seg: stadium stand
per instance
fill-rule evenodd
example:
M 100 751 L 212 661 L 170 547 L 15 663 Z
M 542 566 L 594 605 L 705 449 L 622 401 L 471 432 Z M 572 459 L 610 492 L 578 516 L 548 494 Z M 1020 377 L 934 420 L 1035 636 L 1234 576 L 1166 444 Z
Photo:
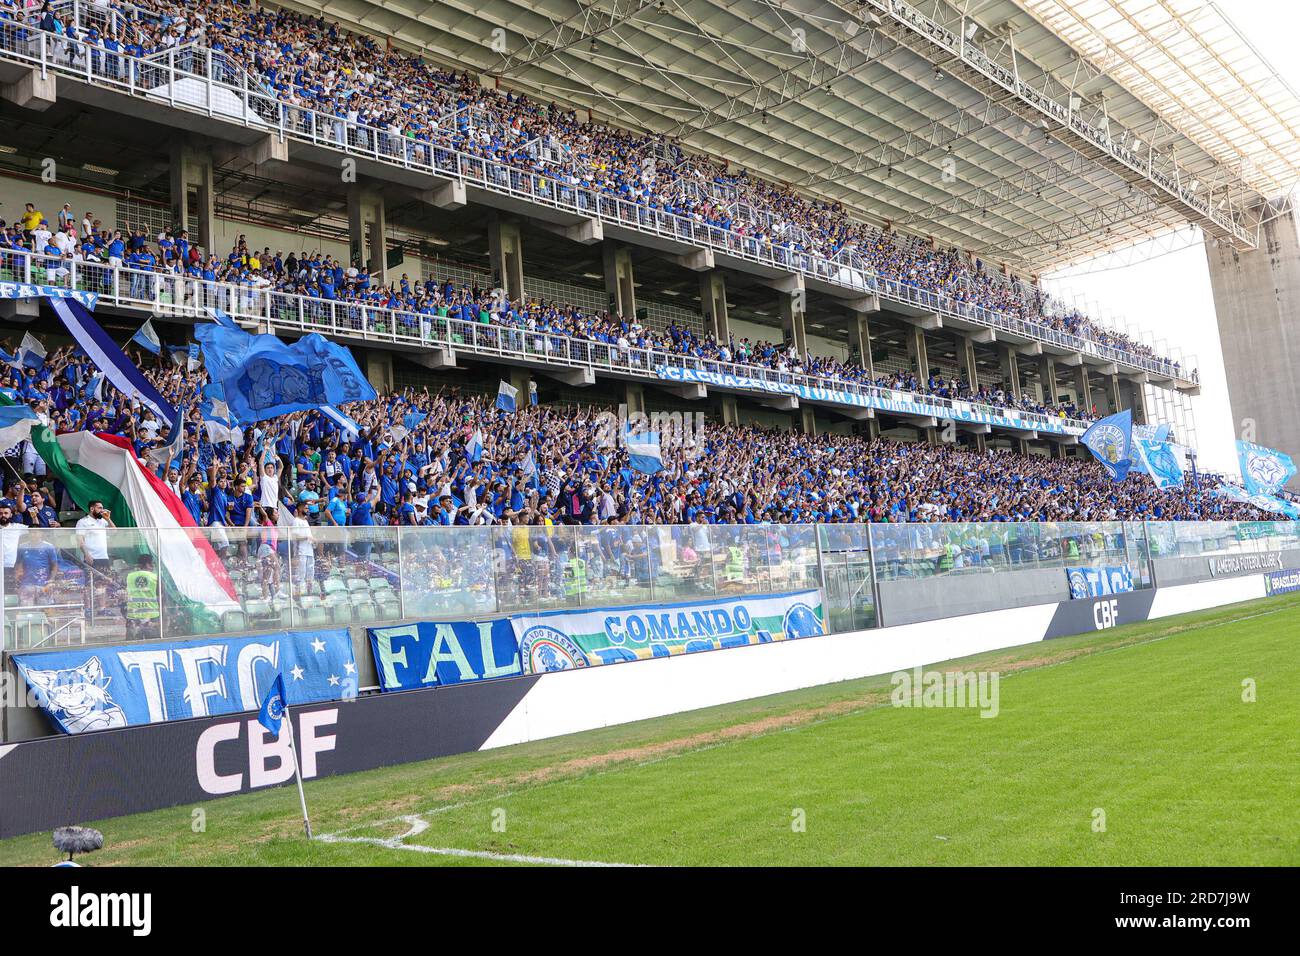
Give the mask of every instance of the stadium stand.
M 807 199 L 788 186 L 766 182 L 655 138 L 580 120 L 577 112 L 534 102 L 519 94 L 485 89 L 472 77 L 438 69 L 417 57 L 348 32 L 322 18 L 244 3 L 71 5 L 44 3 L 37 11 L 16 0 L 0 3 L 0 44 L 21 49 L 37 29 L 53 34 L 69 66 L 89 65 L 92 75 L 148 86 L 144 64 L 129 59 L 167 57 L 170 69 L 254 90 L 277 101 L 291 123 L 310 116 L 313 128 L 328 117 L 327 139 L 365 151 L 421 157 L 423 165 L 434 165 L 440 149 L 543 178 L 548 189 L 603 196 L 686 221 L 727 237 L 736 247 L 791 263 L 809 255 L 907 288 L 940 295 L 955 308 L 972 307 L 1093 344 L 1109 355 L 1180 378 L 1197 379 L 1176 360 L 1156 355 L 1151 347 L 1050 299 L 1036 284 L 991 270 L 975 256 L 851 220 L 838 205 Z M 363 272 L 354 286 L 267 277 L 262 269 L 231 268 L 210 250 L 200 250 L 197 262 L 154 259 L 136 264 L 300 292 L 326 299 L 347 298 L 389 307 L 412 306 L 397 290 L 370 287 Z M 730 343 L 700 343 L 701 351 L 729 349 Z

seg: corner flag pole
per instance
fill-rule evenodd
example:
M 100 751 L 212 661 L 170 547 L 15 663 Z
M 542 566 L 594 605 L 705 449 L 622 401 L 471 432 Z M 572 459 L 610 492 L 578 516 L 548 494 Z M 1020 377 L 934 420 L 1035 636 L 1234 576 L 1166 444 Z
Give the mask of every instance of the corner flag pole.
M 305 832 L 308 839 L 312 839 L 312 833 L 305 796 L 296 747 L 293 726 L 288 706 L 285 704 L 283 717 L 288 733 L 289 743 L 300 800 L 304 823 Z

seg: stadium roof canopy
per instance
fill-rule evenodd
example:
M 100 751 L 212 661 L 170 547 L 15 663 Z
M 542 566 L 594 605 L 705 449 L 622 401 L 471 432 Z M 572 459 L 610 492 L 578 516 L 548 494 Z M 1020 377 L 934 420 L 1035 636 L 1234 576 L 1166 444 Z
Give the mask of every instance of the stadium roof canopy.
M 1256 246 L 1259 225 L 1300 178 L 1300 99 L 1212 3 L 1194 0 L 927 0 L 914 6 L 899 0 L 559 0 L 329 0 L 323 4 L 290 1 L 282 6 L 322 13 L 350 28 L 417 49 L 432 59 L 534 97 L 591 110 L 598 121 L 667 134 L 688 152 L 703 153 L 848 207 L 856 216 L 973 251 L 1016 270 L 1038 273 L 1195 222 L 1211 237 L 1245 248 Z

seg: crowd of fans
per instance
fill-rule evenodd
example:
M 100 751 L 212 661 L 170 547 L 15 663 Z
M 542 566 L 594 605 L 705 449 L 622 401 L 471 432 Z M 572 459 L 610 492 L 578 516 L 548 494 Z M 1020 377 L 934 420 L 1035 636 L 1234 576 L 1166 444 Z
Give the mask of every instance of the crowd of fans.
M 1153 519 L 1266 520 L 1271 516 L 1212 494 L 1215 478 L 1179 490 L 1159 491 L 1141 474 L 1113 484 L 1095 462 L 917 443 L 729 425 L 664 432 L 659 471 L 634 461 L 620 420 L 610 409 L 522 404 L 510 413 L 488 396 L 407 387 L 342 409 L 357 425 L 355 434 L 314 410 L 229 429 L 204 417 L 199 405 L 207 374 L 178 351 L 175 358 L 128 351 L 163 395 L 183 410 L 185 434 L 178 457 L 171 457 L 172 434 L 157 415 L 118 394 L 77 347 L 62 345 L 33 362 L 30 352 L 0 368 L 0 387 L 57 432 L 88 430 L 126 437 L 178 497 L 230 575 L 240 605 L 210 628 L 388 621 L 407 614 L 466 614 L 605 600 L 688 598 L 728 589 L 816 587 L 816 525 L 824 525 L 827 545 L 862 551 L 867 521 L 897 529 L 881 537 L 881 558 L 891 576 L 1022 565 L 1084 552 L 1100 532 L 1068 523 Z M 141 555 L 138 538 L 115 532 L 114 515 L 99 502 L 72 502 L 28 440 L 1 452 L 0 543 L 7 591 L 31 614 L 16 640 L 24 647 L 61 627 L 91 627 L 98 640 L 133 634 L 123 575 Z M 167 634 L 206 633 L 184 607 L 163 597 Z M 400 551 L 391 527 L 463 527 L 463 533 L 405 535 Z M 158 616 L 136 636 L 157 634 Z
M 446 338 L 434 323 L 447 319 L 486 324 L 520 340 L 509 344 L 520 349 L 524 336 L 540 336 L 543 343 L 557 336 L 611 345 L 626 357 L 634 349 L 653 349 L 677 355 L 810 376 L 831 383 L 868 385 L 1029 411 L 1060 418 L 1091 419 L 1093 410 L 1070 403 L 1041 403 L 996 384 L 972 389 L 963 379 L 932 374 L 922 380 L 909 371 L 873 376 L 858 361 L 799 354 L 791 343 L 730 337 L 725 343 L 672 321 L 664 331 L 654 331 L 633 318 L 544 299 L 510 301 L 497 290 L 432 278 L 413 280 L 405 274 L 385 287 L 374 282 L 366 269 L 320 253 L 257 250 L 241 235 L 224 258 L 203 255 L 184 229 L 151 235 L 139 228 L 109 229 L 89 209 L 80 216 L 65 202 L 53 220 L 29 202 L 12 224 L 0 217 L 0 268 L 21 272 L 17 256 L 24 252 L 40 252 L 47 284 L 69 279 L 72 270 L 50 260 L 127 266 L 130 290 L 136 298 L 153 299 L 152 288 L 134 288 L 152 280 L 141 272 L 186 276 L 211 282 L 226 282 L 275 295 L 299 295 L 323 302 L 355 303 L 357 307 L 345 320 L 376 325 L 375 309 L 390 310 L 397 330 L 429 340 Z M 88 275 L 83 269 L 82 285 L 107 284 L 107 276 Z
M 664 523 L 1055 521 L 1261 517 L 1254 509 L 1209 495 L 1207 487 L 1160 492 L 1142 475 L 1114 484 L 1096 463 L 1084 458 L 1053 459 L 992 451 L 983 454 L 952 444 L 911 444 L 826 433 L 813 435 L 748 426 L 714 426 L 663 447 L 663 469 L 652 475 L 634 469 L 606 414 L 594 409 L 523 404 L 514 414 L 499 410 L 488 398 L 408 388 L 344 409 L 361 428 L 355 437 L 318 412 L 302 412 L 223 433 L 204 421 L 199 409 L 205 372 L 144 353 L 134 356 L 165 397 L 186 411 L 184 454 L 162 473 L 200 525 L 252 526 L 258 511 L 304 505 L 313 522 L 335 525 L 409 524 Z M 86 355 L 67 345 L 50 352 L 41 368 L 5 367 L 0 382 L 57 431 L 87 429 L 128 436 L 142 458 L 171 442 L 167 428 L 149 411 L 134 408 L 106 384 L 100 398 L 89 391 L 96 370 Z M 11 474 L 42 475 L 44 465 L 28 446 L 7 459 Z M 31 514 L 30 494 L 9 502 L 22 521 Z M 45 500 L 59 503 L 61 489 L 46 486 Z
M 210 67 L 216 80 L 240 84 L 243 78 L 296 118 L 306 109 L 324 117 L 342 141 L 392 153 L 395 146 L 425 160 L 439 148 L 489 160 L 534 176 L 552 187 L 587 190 L 652 210 L 668 212 L 740 239 L 748 250 L 778 249 L 845 262 L 891 280 L 1119 349 L 1135 357 L 1164 361 L 1149 346 L 1049 300 L 1036 285 L 997 274 L 971 255 L 854 221 L 840 204 L 817 200 L 705 157 L 686 154 L 678 145 L 656 136 L 582 121 L 577 111 L 534 101 L 514 92 L 484 88 L 473 75 L 445 70 L 387 43 L 347 32 L 324 18 L 233 0 L 141 0 L 133 5 L 101 0 L 80 7 L 87 12 L 81 24 L 64 21 L 66 10 L 17 0 L 0 0 L 0 19 L 26 23 L 60 36 L 61 54 L 74 64 L 88 57 L 100 75 L 125 76 L 131 65 L 123 56 L 151 56 L 172 51 L 178 69 L 197 73 Z M 135 265 L 148 268 L 168 266 L 251 285 L 276 284 L 310 295 L 378 302 L 394 292 L 371 287 L 363 270 L 350 282 L 274 277 L 246 261 L 238 263 L 189 246 L 188 237 L 174 236 L 175 257 L 137 258 Z M 319 266 L 337 271 L 338 264 L 322 260 Z

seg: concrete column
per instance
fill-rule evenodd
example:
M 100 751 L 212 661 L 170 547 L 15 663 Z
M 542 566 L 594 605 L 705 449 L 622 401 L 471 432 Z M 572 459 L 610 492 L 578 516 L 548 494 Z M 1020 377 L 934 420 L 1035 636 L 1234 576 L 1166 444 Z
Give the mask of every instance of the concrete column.
M 1010 392 L 1015 400 L 1019 401 L 1022 396 L 1022 390 L 1018 362 L 1019 355 L 1012 346 L 1002 344 L 999 348 L 999 357 L 1004 388 Z
M 1113 374 L 1109 376 L 1109 395 L 1111 403 L 1111 413 L 1117 412 L 1125 408 L 1124 404 L 1120 378 L 1118 374 Z
M 1042 401 L 1049 404 L 1059 404 L 1059 390 L 1056 375 L 1055 361 L 1049 356 L 1045 354 L 1040 357 L 1040 377 L 1042 381 L 1043 395 Z
M 1255 442 L 1300 457 L 1300 377 L 1294 373 L 1300 366 L 1300 337 L 1296 333 L 1296 316 L 1300 315 L 1300 236 L 1294 210 L 1264 223 L 1256 250 L 1236 250 L 1225 242 L 1205 242 L 1234 428 L 1239 431 L 1247 418 L 1254 426 Z M 1300 487 L 1300 478 L 1293 477 L 1286 487 L 1293 492 Z
M 738 399 L 731 395 L 721 395 L 719 398 L 716 413 L 724 425 L 739 425 Z
M 387 285 L 386 246 L 386 226 L 383 194 L 377 189 L 367 187 L 360 183 L 354 183 L 349 187 L 347 199 L 351 261 L 369 270 L 372 285 Z
M 872 358 L 872 351 L 869 313 L 863 312 L 852 312 L 849 318 L 849 338 L 850 350 L 858 356 L 857 361 L 867 372 L 871 379 L 875 380 L 874 364 Z
M 799 408 L 794 413 L 794 429 L 806 435 L 816 435 L 815 416 L 814 409 L 811 405 L 801 404 Z
M 1082 413 L 1090 410 L 1093 404 L 1091 393 L 1091 382 L 1086 363 L 1082 363 L 1075 369 L 1075 386 L 1078 397 L 1076 403 Z
M 607 240 L 602 247 L 604 270 L 605 288 L 611 304 L 611 311 L 630 322 L 636 319 L 636 299 L 633 266 L 630 248 Z
M 955 333 L 955 340 L 958 366 L 969 387 L 974 391 L 979 388 L 978 375 L 974 342 L 970 337 L 961 333 Z
M 778 287 L 779 297 L 779 308 L 785 342 L 793 342 L 795 348 L 801 357 L 807 358 L 806 323 L 806 292 L 801 275 L 793 275 Z
M 171 144 L 170 171 L 171 221 L 177 235 L 181 231 L 187 232 L 191 245 L 197 245 L 205 255 L 227 251 L 214 249 L 215 235 L 213 164 L 210 151 L 196 147 L 184 136 L 175 136 Z M 192 204 L 189 197 L 192 191 L 195 197 Z
M 1132 410 L 1134 424 L 1150 424 L 1148 407 L 1145 386 L 1142 382 L 1129 380 L 1129 406 Z
M 636 382 L 627 382 L 625 389 L 625 402 L 629 416 L 639 413 L 645 414 L 645 401 L 644 386 Z
M 978 453 L 983 454 L 987 452 L 987 444 L 986 435 L 982 433 L 977 433 L 973 435 L 975 449 Z
M 1030 454 L 1029 443 L 1027 439 L 1021 438 L 1015 438 L 1014 441 L 1017 453 L 1023 456 L 1027 456 Z
M 880 424 L 878 418 L 872 417 L 867 420 L 867 433 L 869 440 L 874 440 L 880 438 Z
M 365 373 L 370 383 L 382 394 L 393 389 L 393 359 L 391 353 L 375 349 L 368 349 L 365 353 Z
M 494 213 L 490 218 L 488 226 L 489 260 L 494 284 L 505 290 L 507 297 L 515 302 L 524 299 L 521 231 L 518 222 L 504 220 Z
M 510 370 L 509 384 L 518 390 L 516 397 L 516 407 L 521 409 L 527 407 L 530 401 L 530 392 L 532 385 L 530 370 L 526 368 L 512 366 Z
M 699 277 L 701 306 L 704 318 L 704 332 L 713 335 L 718 343 L 727 343 L 730 338 L 725 277 L 721 272 L 715 269 L 702 272 Z
M 923 384 L 929 379 L 929 367 L 925 333 L 923 329 L 915 325 L 908 325 L 905 330 L 909 361 L 919 381 Z

